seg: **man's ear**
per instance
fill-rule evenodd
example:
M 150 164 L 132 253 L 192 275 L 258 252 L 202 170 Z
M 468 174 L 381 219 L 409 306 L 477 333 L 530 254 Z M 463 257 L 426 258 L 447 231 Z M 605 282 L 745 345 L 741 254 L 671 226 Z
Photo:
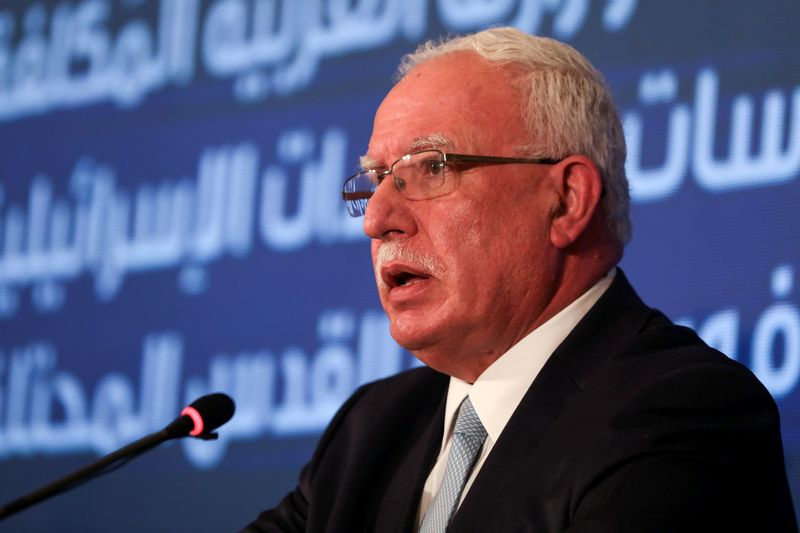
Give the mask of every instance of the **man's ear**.
M 552 213 L 550 237 L 553 245 L 559 248 L 565 248 L 577 241 L 587 228 L 599 206 L 603 191 L 603 186 L 600 172 L 596 165 L 587 157 L 579 155 L 573 155 L 566 158 L 559 163 L 552 169 L 556 174 L 554 178 L 558 192 L 560 204 L 558 209 Z

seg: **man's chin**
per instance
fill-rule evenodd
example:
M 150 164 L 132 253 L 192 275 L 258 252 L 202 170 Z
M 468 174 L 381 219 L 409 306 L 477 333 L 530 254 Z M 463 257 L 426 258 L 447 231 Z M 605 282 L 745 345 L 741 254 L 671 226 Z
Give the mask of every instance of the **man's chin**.
M 402 347 L 410 352 L 418 359 L 426 365 L 436 368 L 436 361 L 441 358 L 440 352 L 443 350 L 443 344 L 440 332 L 431 328 L 415 328 L 413 329 L 398 327 L 393 323 L 390 328 L 390 333 L 393 339 Z
M 416 352 L 423 352 L 427 349 L 436 344 L 437 334 L 429 324 L 414 324 L 407 321 L 398 321 L 392 320 L 390 326 L 390 333 L 393 339 L 402 347 L 411 352 L 419 358 Z

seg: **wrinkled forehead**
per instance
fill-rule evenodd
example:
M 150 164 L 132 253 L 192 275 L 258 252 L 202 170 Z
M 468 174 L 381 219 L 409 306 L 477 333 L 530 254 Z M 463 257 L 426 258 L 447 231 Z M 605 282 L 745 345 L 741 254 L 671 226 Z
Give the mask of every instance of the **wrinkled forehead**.
M 454 52 L 433 59 L 414 68 L 389 92 L 376 112 L 368 154 L 369 162 L 387 165 L 413 148 L 436 147 L 432 140 L 445 141 L 448 149 L 470 153 L 486 152 L 511 145 L 518 145 L 525 134 L 519 95 L 513 84 L 513 74 L 509 68 L 488 62 L 471 52 Z

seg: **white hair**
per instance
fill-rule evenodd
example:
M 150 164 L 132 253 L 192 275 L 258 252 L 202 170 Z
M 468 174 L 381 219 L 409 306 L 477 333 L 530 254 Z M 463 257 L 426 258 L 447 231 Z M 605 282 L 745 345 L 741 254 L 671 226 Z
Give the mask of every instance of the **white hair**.
M 398 71 L 398 78 L 402 78 L 414 67 L 441 55 L 457 51 L 473 51 L 489 62 L 503 64 L 512 64 L 521 68 L 513 83 L 523 99 L 523 121 L 530 135 L 530 143 L 517 147 L 529 157 L 562 158 L 572 154 L 581 154 L 590 158 L 598 167 L 602 175 L 604 190 L 602 205 L 609 227 L 622 245 L 631 239 L 628 184 L 624 168 L 626 149 L 621 122 L 609 88 L 600 72 L 591 65 L 586 58 L 571 46 L 549 38 L 530 35 L 513 28 L 505 27 L 488 29 L 474 34 L 437 41 L 428 41 L 403 58 Z

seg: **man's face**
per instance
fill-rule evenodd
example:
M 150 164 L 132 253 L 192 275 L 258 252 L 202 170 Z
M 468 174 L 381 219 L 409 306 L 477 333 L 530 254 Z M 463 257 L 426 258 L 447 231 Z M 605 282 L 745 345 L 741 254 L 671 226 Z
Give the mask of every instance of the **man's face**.
M 381 302 L 390 319 L 392 336 L 431 367 L 469 381 L 537 325 L 538 318 L 552 294 L 558 255 L 549 240 L 549 214 L 558 198 L 548 183 L 549 166 L 529 165 L 480 165 L 454 168 L 450 177 L 458 182 L 453 193 L 426 200 L 406 200 L 387 178 L 370 200 L 364 219 L 364 230 L 372 239 L 372 254 Z M 516 148 L 527 143 L 518 95 L 509 84 L 509 71 L 489 64 L 473 53 L 457 52 L 429 61 L 411 71 L 387 96 L 377 112 L 366 159 L 378 168 L 387 168 L 405 153 L 426 148 L 438 148 L 445 152 L 498 156 L 521 156 Z

